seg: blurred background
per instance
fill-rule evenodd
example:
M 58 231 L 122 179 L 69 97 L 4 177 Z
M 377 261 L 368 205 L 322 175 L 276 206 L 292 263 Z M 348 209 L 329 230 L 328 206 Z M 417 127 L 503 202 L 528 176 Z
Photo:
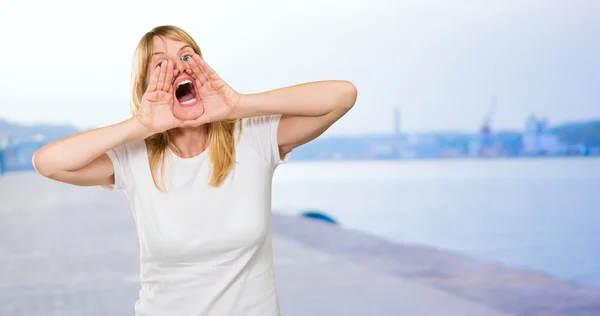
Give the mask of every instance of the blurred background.
M 454 0 L 354 0 L 258 1 L 128 2 L 6 1 L 1 5 L 0 102 L 0 315 L 39 315 L 38 309 L 65 315 L 79 307 L 79 315 L 103 312 L 98 306 L 111 301 L 111 293 L 59 290 L 52 283 L 68 284 L 101 270 L 81 270 L 83 266 L 100 265 L 108 276 L 125 266 L 132 281 L 126 298 L 135 298 L 137 267 L 135 229 L 123 199 L 113 203 L 99 188 L 66 188 L 49 183 L 33 172 L 31 154 L 45 143 L 84 130 L 115 123 L 129 117 L 131 60 L 139 38 L 154 26 L 170 23 L 182 27 L 196 38 L 208 63 L 240 93 L 253 93 L 312 80 L 341 79 L 351 80 L 360 91 L 356 107 L 320 138 L 294 151 L 289 163 L 278 168 L 274 181 L 273 208 L 277 215 L 299 217 L 311 210 L 332 217 L 340 227 L 373 236 L 393 244 L 430 248 L 549 277 L 565 284 L 600 292 L 600 248 L 597 243 L 600 224 L 600 2 L 593 0 L 496 1 Z M 586 310 L 543 315 L 600 315 L 600 298 L 585 293 Z M 108 247 L 101 257 L 81 257 L 85 242 Z M 96 214 L 91 207 L 119 205 L 120 209 Z M 131 251 L 116 250 L 110 246 L 127 238 Z M 519 310 L 495 301 L 494 308 L 519 314 Z M 31 308 L 31 295 L 48 301 Z M 131 299 L 123 304 L 125 313 L 131 310 Z M 579 296 L 569 294 L 563 305 Z M 46 274 L 35 276 L 34 269 L 42 269 Z M 82 248 L 68 248 L 79 241 Z M 57 278 L 47 282 L 48 274 Z

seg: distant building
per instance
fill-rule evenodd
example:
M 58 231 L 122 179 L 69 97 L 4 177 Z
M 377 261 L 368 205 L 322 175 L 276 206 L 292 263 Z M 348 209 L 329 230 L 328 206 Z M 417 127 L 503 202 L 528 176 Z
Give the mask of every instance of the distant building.
M 397 152 L 396 144 L 377 143 L 373 145 L 372 145 L 370 149 L 371 157 L 374 159 L 398 159 Z
M 34 152 L 44 145 L 44 137 L 41 135 L 36 135 L 31 137 L 17 139 L 15 138 L 11 138 L 6 142 L 5 147 L 2 151 L 1 163 L 3 167 L 2 171 L 23 170 L 29 170 L 33 169 L 32 159 Z
M 393 119 L 394 117 L 393 125 L 394 129 L 393 138 L 393 153 L 391 154 L 394 159 L 399 159 L 403 156 L 403 152 L 406 151 L 406 141 L 402 134 L 401 127 L 401 113 L 400 109 L 396 107 L 394 110 L 394 114 Z
M 0 175 L 8 171 L 7 170 L 7 169 L 5 157 L 6 148 L 8 147 L 8 138 L 6 137 L 0 137 Z
M 564 147 L 560 142 L 557 136 L 552 134 L 550 131 L 548 120 L 547 118 L 539 119 L 532 113 L 527 119 L 525 123 L 525 128 L 522 139 L 523 139 L 523 153 L 527 155 L 555 155 L 564 150 Z

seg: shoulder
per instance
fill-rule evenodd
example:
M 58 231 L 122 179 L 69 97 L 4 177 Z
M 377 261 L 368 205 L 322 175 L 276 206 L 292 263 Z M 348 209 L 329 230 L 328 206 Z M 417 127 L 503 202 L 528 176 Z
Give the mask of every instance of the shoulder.
M 275 115 L 268 115 L 245 118 L 238 121 L 238 127 L 237 131 L 240 133 L 240 142 L 248 142 L 268 164 L 274 167 L 282 163 L 287 160 L 280 157 L 277 135 L 278 128 L 281 117 L 281 115 L 277 114 Z
M 248 129 L 253 130 L 267 129 L 268 130 L 274 127 L 276 128 L 282 115 L 275 114 L 277 115 L 270 115 L 258 116 L 241 119 L 239 123 L 242 128 L 242 132 L 244 132 L 244 128 Z
M 263 116 L 258 116 L 246 118 L 239 120 L 236 129 L 242 137 L 248 138 L 260 142 L 267 142 L 276 141 L 276 136 L 279 123 L 281 115 L 265 115 Z

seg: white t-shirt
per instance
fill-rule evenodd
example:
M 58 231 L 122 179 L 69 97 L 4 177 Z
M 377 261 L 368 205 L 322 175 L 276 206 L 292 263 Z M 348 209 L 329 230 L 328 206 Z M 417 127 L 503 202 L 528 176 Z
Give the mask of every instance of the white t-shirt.
M 271 189 L 273 173 L 277 166 L 287 160 L 287 155 L 282 161 L 278 148 L 277 131 L 280 115 L 273 115 L 243 119 L 241 136 L 236 129 L 235 165 L 221 187 L 215 188 L 209 185 L 211 165 L 208 149 L 198 156 L 188 159 L 180 158 L 169 150 L 165 156 L 167 195 L 156 188 L 151 175 L 144 141 L 133 142 L 106 152 L 114 164 L 115 175 L 115 189 L 123 191 L 128 198 L 136 225 L 140 244 L 141 288 L 134 310 L 138 316 L 280 316 L 279 307 L 275 289 L 271 220 Z

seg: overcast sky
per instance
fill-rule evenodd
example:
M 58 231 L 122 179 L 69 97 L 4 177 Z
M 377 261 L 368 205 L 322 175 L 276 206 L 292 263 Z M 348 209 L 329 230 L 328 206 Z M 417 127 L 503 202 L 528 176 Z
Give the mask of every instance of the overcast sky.
M 82 128 L 98 127 L 126 119 L 129 114 L 131 60 L 135 46 L 145 32 L 157 25 L 174 24 L 190 32 L 200 44 L 205 58 L 222 77 L 241 93 L 256 92 L 307 81 L 326 79 L 349 79 L 359 88 L 359 98 L 354 109 L 330 130 L 329 135 L 355 133 L 379 133 L 392 131 L 392 108 L 399 107 L 402 112 L 402 130 L 407 131 L 446 130 L 475 130 L 481 122 L 494 94 L 499 102 L 492 121 L 494 128 L 522 129 L 526 116 L 533 112 L 548 116 L 551 123 L 600 117 L 600 0 L 404 0 L 204 1 L 29 1 L 3 0 L 0 9 L 0 26 L 2 30 L 0 85 L 0 117 L 24 123 L 36 122 L 69 123 Z

